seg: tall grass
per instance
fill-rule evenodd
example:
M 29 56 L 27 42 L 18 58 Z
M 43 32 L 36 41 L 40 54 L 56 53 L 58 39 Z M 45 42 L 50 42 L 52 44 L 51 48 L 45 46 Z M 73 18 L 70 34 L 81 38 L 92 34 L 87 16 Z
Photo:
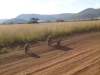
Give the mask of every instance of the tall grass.
M 39 38 L 42 38 L 48 36 L 50 34 L 54 36 L 54 37 L 64 35 L 69 35 L 79 33 L 81 33 L 93 31 L 99 31 L 100 29 L 100 21 L 80 21 L 78 22 L 64 22 L 52 23 L 48 23 L 32 24 L 26 24 L 18 25 L 20 24 L 16 25 L 18 24 L 13 25 L 15 24 L 11 25 L 0 25 L 0 46 L 5 46 L 7 44 L 21 43 L 33 41 Z

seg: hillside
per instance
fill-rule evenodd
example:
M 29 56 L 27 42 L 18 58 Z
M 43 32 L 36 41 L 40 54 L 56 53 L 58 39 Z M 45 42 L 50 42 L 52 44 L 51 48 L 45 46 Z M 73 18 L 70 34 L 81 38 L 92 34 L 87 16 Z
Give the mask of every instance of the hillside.
M 0 19 L 0 23 L 2 23 L 8 20 L 9 19 Z
M 75 14 L 69 13 L 62 13 L 64 14 L 59 14 L 47 15 L 34 14 L 22 14 L 16 17 L 16 19 L 20 19 L 29 20 L 29 19 L 34 17 L 39 19 L 41 21 L 53 21 L 59 19 L 66 19 L 64 18 L 69 17 Z
M 16 18 L 21 19 L 29 20 L 30 18 L 35 17 L 40 19 L 40 21 L 54 21 L 58 19 L 70 20 L 83 19 L 96 18 L 100 16 L 100 9 L 86 8 L 88 9 L 83 10 L 78 13 L 66 13 L 60 14 L 46 15 L 32 14 L 22 14 L 16 17 Z
M 67 18 L 65 19 L 69 20 L 82 19 L 95 18 L 96 18 L 100 16 L 100 9 L 97 9 L 90 8 L 86 9 L 74 15 Z
M 6 23 L 10 22 L 17 23 L 27 23 L 25 22 L 30 20 L 30 18 L 38 18 L 40 22 L 50 21 L 54 21 L 58 19 L 69 20 L 74 20 L 81 19 L 85 19 L 96 18 L 100 17 L 100 8 L 98 9 L 88 8 L 84 10 L 83 10 L 78 13 L 67 13 L 57 14 L 47 15 L 33 14 L 21 14 L 16 17 L 13 19 L 8 20 L 7 19 L 2 19 L 1 18 L 0 23 L 4 22 L 4 20 Z M 8 21 L 6 21 L 5 20 L 6 20 Z
M 27 20 L 19 19 L 9 19 L 9 20 L 2 22 L 7 24 L 11 22 L 15 24 L 20 23 L 27 23 Z

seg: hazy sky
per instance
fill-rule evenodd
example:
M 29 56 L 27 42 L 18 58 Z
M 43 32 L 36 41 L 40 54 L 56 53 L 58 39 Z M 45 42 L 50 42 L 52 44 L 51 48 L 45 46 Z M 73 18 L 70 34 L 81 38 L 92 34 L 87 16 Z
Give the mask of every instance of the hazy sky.
M 30 14 L 34 13 L 39 14 L 52 14 L 67 13 L 77 13 L 87 8 L 100 8 L 100 0 L 0 0 L 0 19 L 3 19 L 8 18 L 6 19 L 11 18 L 13 18 L 21 14 Z

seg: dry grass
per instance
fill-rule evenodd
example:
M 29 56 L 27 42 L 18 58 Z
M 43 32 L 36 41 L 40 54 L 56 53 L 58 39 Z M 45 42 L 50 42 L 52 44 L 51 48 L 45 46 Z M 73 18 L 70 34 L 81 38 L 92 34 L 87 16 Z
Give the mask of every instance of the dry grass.
M 5 46 L 7 44 L 21 43 L 28 42 L 32 41 L 36 39 L 45 37 L 49 35 L 50 34 L 51 34 L 55 37 L 56 36 L 67 35 L 79 33 L 94 31 L 100 30 L 100 21 L 82 21 L 78 22 L 64 22 L 52 23 L 48 23 L 32 24 L 23 24 L 19 25 L 21 24 L 16 25 L 18 24 L 13 25 L 15 24 L 11 25 L 0 25 L 0 46 Z

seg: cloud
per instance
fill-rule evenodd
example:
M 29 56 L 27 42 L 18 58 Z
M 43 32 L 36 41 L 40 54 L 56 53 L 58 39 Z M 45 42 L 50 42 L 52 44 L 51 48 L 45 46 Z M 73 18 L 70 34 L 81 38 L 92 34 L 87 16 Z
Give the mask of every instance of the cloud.
M 90 4 L 88 5 L 83 6 L 83 9 L 90 8 L 96 8 L 94 9 L 100 8 L 100 3 L 95 3 L 91 5 Z
M 77 0 L 0 0 L 0 9 L 2 9 L 2 11 L 0 11 L 0 18 L 13 18 L 21 14 L 29 14 L 33 13 L 40 14 L 53 14 L 66 13 L 72 9 L 68 8 L 70 4 L 74 2 L 75 1 Z
M 63 4 L 62 5 L 62 0 L 49 0 L 47 1 L 46 1 L 42 3 L 40 2 L 39 4 L 39 2 L 31 5 L 31 8 L 32 6 L 34 10 L 32 10 L 33 13 L 42 14 L 57 14 L 61 12 L 61 8 Z
M 77 0 L 65 0 L 69 3 L 71 3 L 75 1 Z
M 67 13 L 77 13 L 87 8 L 100 8 L 100 0 L 91 0 L 93 1 L 89 0 L 82 0 L 84 1 L 76 0 L 0 0 L 0 11 L 1 9 L 0 14 L 0 18 L 13 18 L 21 14 L 30 14 L 34 13 L 39 14 L 52 14 Z
M 95 3 L 94 6 L 94 8 L 100 8 L 100 3 Z
M 45 11 L 50 14 L 50 13 L 53 14 L 57 14 L 66 12 L 67 14 L 67 11 L 71 10 L 70 9 L 69 5 L 71 5 L 71 3 L 72 3 L 77 0 L 50 0 L 46 3 L 48 4 L 44 4 L 47 6 L 44 6 L 45 8 L 46 9 L 50 12 Z M 68 9 L 68 7 L 69 7 L 69 8 Z M 45 14 L 46 14 L 46 13 L 45 12 Z

